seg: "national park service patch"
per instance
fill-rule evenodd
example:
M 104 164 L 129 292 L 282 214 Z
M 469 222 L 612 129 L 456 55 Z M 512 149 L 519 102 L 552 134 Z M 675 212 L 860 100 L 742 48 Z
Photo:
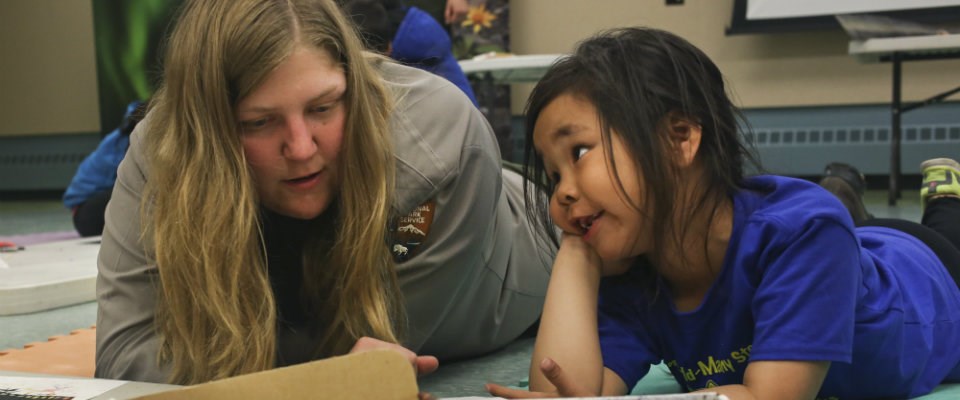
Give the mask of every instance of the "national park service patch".
M 411 258 L 418 252 L 419 248 L 428 235 L 432 223 L 435 210 L 435 201 L 431 200 L 420 205 L 407 215 L 396 219 L 390 228 L 391 240 L 389 244 L 391 252 L 396 263 L 401 263 Z

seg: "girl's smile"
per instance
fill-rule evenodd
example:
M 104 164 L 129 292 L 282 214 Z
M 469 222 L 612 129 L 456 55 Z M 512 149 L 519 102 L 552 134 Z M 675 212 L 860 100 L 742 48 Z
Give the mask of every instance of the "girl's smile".
M 632 158 L 616 134 L 611 134 L 609 144 L 605 143 L 597 111 L 590 102 L 568 93 L 558 96 L 547 105 L 539 115 L 534 130 L 534 146 L 542 159 L 553 190 L 550 200 L 550 215 L 563 231 L 581 236 L 605 261 L 616 261 L 634 257 L 649 250 L 650 236 L 642 202 L 640 178 Z

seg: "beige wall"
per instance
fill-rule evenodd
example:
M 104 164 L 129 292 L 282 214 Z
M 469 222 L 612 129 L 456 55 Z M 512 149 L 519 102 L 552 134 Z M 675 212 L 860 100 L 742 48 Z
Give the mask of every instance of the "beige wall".
M 848 38 L 842 30 L 781 34 L 758 34 L 726 36 L 724 31 L 731 18 L 733 0 L 686 0 L 683 6 L 666 6 L 663 0 L 512 0 L 510 7 L 511 46 L 514 53 L 521 54 L 570 52 L 577 42 L 602 29 L 617 27 L 641 25 L 668 30 L 687 39 L 707 53 L 726 75 L 740 104 L 745 107 L 762 107 L 888 103 L 891 98 L 891 63 L 863 64 L 847 54 Z M 903 94 L 905 99 L 919 100 L 953 88 L 960 80 L 960 60 L 908 61 L 903 68 Z M 517 104 L 524 102 L 530 86 L 518 86 L 514 91 L 514 112 L 518 111 Z
M 847 55 L 847 37 L 840 31 L 802 33 L 724 36 L 724 30 L 730 19 L 732 0 L 687 0 L 683 6 L 666 6 L 664 0 L 512 0 L 511 5 L 511 36 L 513 51 L 519 54 L 570 52 L 576 42 L 602 29 L 621 26 L 642 25 L 666 29 L 679 34 L 703 49 L 725 72 L 741 104 L 746 107 L 887 103 L 890 99 L 890 63 L 864 64 Z M 0 0 L 0 122 L 0 136 L 11 135 L 100 131 L 91 4 L 88 0 Z M 906 99 L 918 100 L 954 87 L 960 79 L 960 60 L 907 62 L 904 67 L 904 95 Z M 517 114 L 529 90 L 529 85 L 519 86 L 514 92 L 514 107 Z
M 94 46 L 92 7 L 90 0 L 0 0 L 0 122 L 0 136 L 35 134 L 90 132 L 100 131 Z

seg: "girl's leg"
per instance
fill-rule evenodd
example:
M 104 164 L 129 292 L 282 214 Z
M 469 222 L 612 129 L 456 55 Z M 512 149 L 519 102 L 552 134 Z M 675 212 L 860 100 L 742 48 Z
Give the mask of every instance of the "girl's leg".
M 857 226 L 878 226 L 892 228 L 903 232 L 915 237 L 926 245 L 931 249 L 944 265 L 956 283 L 960 288 L 960 250 L 949 240 L 942 234 L 926 226 L 911 221 L 896 219 L 875 218 L 863 222 Z M 927 207 L 932 206 L 935 202 L 931 202 Z M 956 208 L 960 211 L 960 206 Z

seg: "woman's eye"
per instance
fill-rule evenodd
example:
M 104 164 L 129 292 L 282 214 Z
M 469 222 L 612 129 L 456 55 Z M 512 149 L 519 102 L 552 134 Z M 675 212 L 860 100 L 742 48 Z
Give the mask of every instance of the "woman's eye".
M 244 131 L 252 131 L 260 129 L 265 127 L 270 122 L 270 118 L 259 118 L 261 119 L 249 120 L 240 122 L 241 129 Z
M 575 161 L 576 161 L 583 157 L 589 150 L 590 149 L 584 146 L 575 146 L 573 150 L 573 157 Z
M 330 110 L 331 107 L 329 106 L 317 106 L 319 107 L 314 107 L 310 109 L 311 112 L 316 113 L 323 113 L 329 110 Z

